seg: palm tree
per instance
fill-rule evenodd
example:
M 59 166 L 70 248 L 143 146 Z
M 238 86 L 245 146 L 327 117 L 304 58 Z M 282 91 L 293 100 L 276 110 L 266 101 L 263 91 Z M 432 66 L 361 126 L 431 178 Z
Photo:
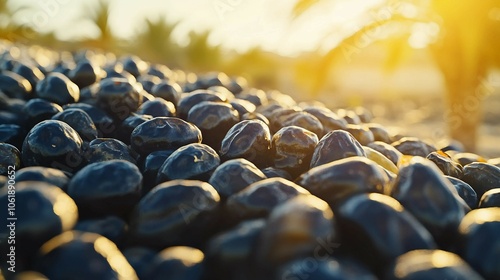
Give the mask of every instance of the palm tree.
M 12 10 L 9 6 L 8 4 L 8 0 L 0 0 L 0 19 L 1 17 L 3 22 L 4 21 L 3 18 L 11 19 L 13 15 L 14 15 L 16 11 Z
M 10 7 L 8 0 L 0 0 L 0 38 L 7 39 L 11 41 L 24 41 L 27 39 L 25 35 L 27 34 L 32 35 L 35 33 L 33 29 L 29 27 L 20 25 L 13 20 L 21 12 L 30 9 L 24 5 L 16 8 Z
M 172 37 L 172 33 L 177 26 L 178 23 L 171 23 L 167 22 L 164 16 L 161 16 L 155 21 L 148 19 L 145 20 L 146 25 L 146 29 L 138 34 L 135 41 L 136 42 L 135 47 L 142 55 L 146 59 L 153 61 L 161 62 L 171 64 L 178 64 L 178 59 L 179 47 Z
M 235 53 L 226 64 L 223 70 L 228 74 L 233 75 L 241 75 L 245 76 L 253 86 L 260 88 L 276 88 L 278 78 L 279 66 L 283 65 L 282 61 L 278 61 L 278 56 L 264 50 L 260 46 L 256 46 L 251 48 L 243 53 Z
M 86 13 L 83 17 L 84 20 L 88 20 L 92 22 L 99 31 L 99 36 L 94 39 L 88 39 L 86 43 L 90 46 L 104 49 L 109 50 L 113 50 L 117 43 L 117 39 L 110 26 L 109 23 L 110 7 L 108 1 L 100 0 L 97 7 Z
M 214 46 L 209 43 L 210 30 L 198 33 L 196 32 L 189 32 L 189 44 L 185 47 L 185 51 L 184 51 L 186 63 L 189 69 L 193 69 L 199 71 L 203 71 L 216 70 L 220 66 L 221 60 L 221 47 L 218 45 Z
M 316 89 L 325 82 L 331 63 L 354 52 L 359 51 L 357 44 L 368 37 L 373 41 L 382 40 L 381 34 L 396 37 L 406 36 L 405 41 L 413 40 L 420 35 L 420 43 L 425 43 L 444 78 L 444 82 L 447 90 L 447 108 L 445 115 L 450 137 L 461 142 L 467 150 L 474 151 L 477 140 L 478 125 L 481 119 L 480 103 L 486 95 L 492 92 L 492 87 L 483 81 L 491 69 L 500 65 L 500 1 L 496 0 L 467 1 L 439 0 L 407 0 L 393 1 L 387 0 L 369 10 L 367 15 L 374 20 L 363 24 L 361 28 L 344 37 L 339 44 L 326 53 L 322 60 Z M 321 1 L 317 0 L 298 0 L 293 11 L 294 16 L 299 16 Z M 422 28 L 427 31 L 422 33 Z

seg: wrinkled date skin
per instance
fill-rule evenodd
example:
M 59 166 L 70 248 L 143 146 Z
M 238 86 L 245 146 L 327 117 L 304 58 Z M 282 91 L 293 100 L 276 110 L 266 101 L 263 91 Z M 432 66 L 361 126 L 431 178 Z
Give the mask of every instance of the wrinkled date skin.
M 311 169 L 307 172 L 301 175 L 297 183 L 308 190 L 313 194 L 326 201 L 333 207 L 348 197 L 358 193 L 376 192 L 386 194 L 390 193 L 389 182 L 389 178 L 381 167 L 374 162 L 366 158 L 360 157 L 351 157 L 334 161 Z
M 202 135 L 200 130 L 196 126 L 181 119 L 173 117 L 157 117 L 138 125 L 132 132 L 130 141 L 133 149 L 141 155 L 146 155 L 155 151 L 169 149 L 176 149 L 184 145 L 192 143 L 201 143 L 202 139 Z
M 271 135 L 268 126 L 260 120 L 247 120 L 246 121 L 242 121 L 232 127 L 228 132 L 222 141 L 220 152 L 220 155 L 223 161 L 236 158 L 244 158 L 252 162 L 259 167 L 264 167 L 269 165 L 269 154 L 271 143 Z
M 321 138 L 314 151 L 310 166 L 311 168 L 340 159 L 355 156 L 360 156 L 367 157 L 360 143 L 348 132 L 341 130 L 335 130 L 327 134 L 322 138 Z
M 95 49 L 57 51 L 0 39 L 0 206 L 0 220 L 7 221 L 7 227 L 0 227 L 0 251 L 13 254 L 0 256 L 0 279 L 121 279 L 218 280 L 437 279 L 500 280 L 500 159 L 472 153 L 456 140 L 431 142 L 399 133 L 397 128 L 378 123 L 379 101 L 366 107 L 339 108 L 344 101 L 352 104 L 350 97 L 323 103 L 318 100 L 297 100 L 277 89 L 257 88 L 233 72 L 201 72 L 196 69 L 181 70 L 133 55 L 123 55 Z M 260 85 L 268 84 L 275 73 L 267 69 L 260 78 L 246 72 Z M 292 81 L 285 81 L 287 90 L 299 94 Z M 15 260 L 15 274 L 10 273 L 7 258 Z M 246 65 L 248 61 L 241 60 L 227 69 Z M 401 131 L 421 130 L 422 124 Z M 193 58 L 180 55 L 182 61 Z
M 477 162 L 474 162 L 464 166 L 462 180 L 469 184 L 476 192 L 479 199 L 483 194 L 489 190 L 495 188 L 500 188 L 500 168 L 490 164 Z
M 318 139 L 316 134 L 303 128 L 295 126 L 288 126 L 281 129 L 273 135 L 271 145 L 271 150 L 274 160 L 274 166 L 288 171 L 292 176 L 296 177 L 304 172 L 308 169 L 315 148 L 318 143 Z

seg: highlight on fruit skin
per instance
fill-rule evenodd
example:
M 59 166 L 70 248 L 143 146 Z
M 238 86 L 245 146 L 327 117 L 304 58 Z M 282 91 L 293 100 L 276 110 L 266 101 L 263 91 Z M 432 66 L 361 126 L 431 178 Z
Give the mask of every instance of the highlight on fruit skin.
M 73 277 L 75 274 L 82 278 L 93 278 L 97 279 L 101 278 L 105 275 L 118 279 L 138 279 L 137 274 L 114 243 L 108 239 L 97 234 L 75 231 L 67 231 L 46 242 L 40 249 L 35 265 L 38 270 L 51 279 L 67 279 Z
M 476 272 L 459 256 L 453 253 L 441 250 L 415 250 L 406 253 L 398 257 L 395 262 L 386 279 L 416 279 L 414 278 L 427 279 L 432 278 L 436 279 L 440 278 L 445 279 L 484 279 Z

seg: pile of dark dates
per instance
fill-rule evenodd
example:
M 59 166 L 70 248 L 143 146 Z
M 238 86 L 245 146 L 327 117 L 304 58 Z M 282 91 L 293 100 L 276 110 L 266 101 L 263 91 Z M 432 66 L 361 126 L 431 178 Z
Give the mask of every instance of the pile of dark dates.
M 463 151 L 457 143 L 437 147 L 418 138 L 390 134 L 384 126 L 371 122 L 372 115 L 364 108 L 331 110 L 318 103 L 298 103 L 283 93 L 252 88 L 241 78 L 231 78 L 223 73 L 194 74 L 143 61 L 137 56 L 116 57 L 112 54 L 88 50 L 71 53 L 1 42 L 0 52 L 0 220 L 10 223 L 15 216 L 15 229 L 0 227 L 1 271 L 5 279 L 187 279 L 191 280 L 258 279 L 500 279 L 500 159 L 488 159 Z

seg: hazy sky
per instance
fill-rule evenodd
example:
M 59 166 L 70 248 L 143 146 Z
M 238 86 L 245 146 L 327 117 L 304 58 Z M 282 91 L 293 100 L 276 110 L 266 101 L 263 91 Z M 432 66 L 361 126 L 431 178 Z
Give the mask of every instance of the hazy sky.
M 315 48 L 327 32 L 354 29 L 360 24 L 354 19 L 368 6 L 381 0 L 326 0 L 295 22 L 291 22 L 290 12 L 295 0 L 181 0 L 113 0 L 109 0 L 111 7 L 110 23 L 112 28 L 120 37 L 130 38 L 144 27 L 144 18 L 154 19 L 163 14 L 170 22 L 179 21 L 180 23 L 173 35 L 181 42 L 185 41 L 190 30 L 201 31 L 208 29 L 213 30 L 209 41 L 214 44 L 221 44 L 225 47 L 243 51 L 255 45 L 260 45 L 267 50 L 279 52 L 283 54 L 291 54 Z M 62 39 L 67 39 L 97 35 L 97 31 L 89 22 L 82 20 L 83 14 L 91 11 L 96 4 L 97 0 L 17 0 L 10 4 L 16 6 L 26 4 L 36 9 L 19 15 L 18 21 L 25 23 L 42 32 L 52 30 Z M 339 37 L 335 32 L 325 42 L 333 45 Z

